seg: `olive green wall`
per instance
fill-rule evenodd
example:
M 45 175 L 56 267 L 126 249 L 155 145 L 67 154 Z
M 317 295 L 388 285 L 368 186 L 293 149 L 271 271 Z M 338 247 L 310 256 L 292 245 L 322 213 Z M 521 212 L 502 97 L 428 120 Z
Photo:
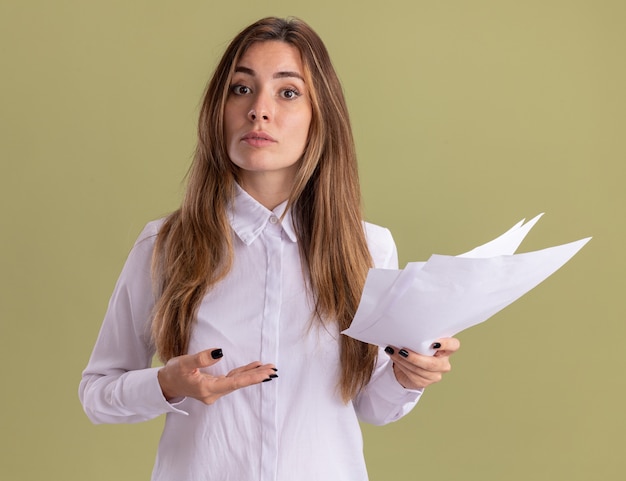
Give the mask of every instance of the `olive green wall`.
M 79 378 L 96 337 L 109 296 L 126 255 L 143 224 L 176 208 L 194 144 L 196 113 L 204 84 L 223 48 L 239 29 L 263 15 L 301 16 L 324 37 L 345 86 L 358 146 L 367 219 L 393 229 L 403 263 L 436 253 L 455 254 L 487 241 L 522 218 L 546 212 L 521 250 L 533 250 L 591 235 L 595 238 L 569 264 L 542 285 L 486 323 L 461 334 L 463 348 L 454 358 L 454 371 L 426 393 L 418 409 L 402 421 L 383 428 L 365 427 L 366 450 L 372 479 L 517 480 L 587 480 L 620 478 L 624 469 L 626 386 L 624 272 L 626 123 L 626 4 L 622 1 L 389 0 L 384 2 L 343 1 L 175 1 L 4 0 L 0 1 L 0 191 L 2 211 L 0 230 L 0 358 L 2 369 L 0 412 L 0 478 L 8 480 L 148 480 L 162 420 L 136 425 L 92 426 L 83 414 L 76 395 Z

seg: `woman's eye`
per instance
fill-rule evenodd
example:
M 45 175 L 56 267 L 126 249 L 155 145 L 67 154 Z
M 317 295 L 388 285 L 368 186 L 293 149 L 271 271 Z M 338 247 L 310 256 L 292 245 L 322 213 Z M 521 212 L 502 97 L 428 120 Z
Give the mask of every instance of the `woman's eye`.
M 233 85 L 231 88 L 232 93 L 236 95 L 245 95 L 250 93 L 251 89 L 245 85 L 241 85 L 237 84 L 238 85 Z
M 281 92 L 281 96 L 284 98 L 289 100 L 294 99 L 300 96 L 300 94 L 297 90 L 293 89 L 286 89 Z

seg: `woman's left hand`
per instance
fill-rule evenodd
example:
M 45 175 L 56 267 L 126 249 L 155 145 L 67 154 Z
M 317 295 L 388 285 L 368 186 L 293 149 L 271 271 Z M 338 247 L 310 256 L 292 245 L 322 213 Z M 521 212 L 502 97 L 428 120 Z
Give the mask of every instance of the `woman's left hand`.
M 448 372 L 452 369 L 449 360 L 450 356 L 460 348 L 460 342 L 455 338 L 442 338 L 432 345 L 436 352 L 433 356 L 423 355 L 407 349 L 388 346 L 384 351 L 390 356 L 393 361 L 393 367 L 396 378 L 401 385 L 407 389 L 420 389 L 428 386 L 441 380 L 444 373 Z

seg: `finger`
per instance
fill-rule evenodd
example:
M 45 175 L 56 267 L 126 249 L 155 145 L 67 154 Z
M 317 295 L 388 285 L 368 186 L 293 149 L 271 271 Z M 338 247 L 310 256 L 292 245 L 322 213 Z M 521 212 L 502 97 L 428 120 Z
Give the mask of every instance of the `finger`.
M 204 350 L 192 355 L 181 356 L 180 361 L 180 365 L 182 369 L 190 372 L 200 368 L 208 367 L 218 362 L 223 356 L 222 350 L 213 348 L 213 349 Z
M 425 372 L 435 373 L 436 372 L 448 372 L 451 368 L 449 361 L 447 357 L 439 357 L 423 355 L 407 349 L 392 348 L 391 350 L 386 349 L 386 351 L 397 365 L 398 364 L 403 367 L 405 371 L 417 374 L 422 374 Z
M 436 350 L 435 356 L 440 357 L 445 356 L 449 356 L 456 352 L 460 347 L 460 341 L 455 338 L 443 338 L 432 344 L 432 348 Z
M 210 381 L 212 385 L 211 389 L 215 392 L 226 393 L 253 385 L 272 380 L 278 377 L 272 365 L 264 365 L 249 369 L 246 369 L 249 365 L 230 372 L 226 377 L 214 378 Z
M 394 361 L 408 370 L 418 374 L 427 373 L 443 373 L 451 371 L 451 366 L 448 357 L 444 356 L 440 357 L 434 356 L 426 356 L 404 350 L 406 352 L 408 352 L 408 356 L 399 355 L 399 359 L 395 360 Z
M 278 377 L 277 372 L 278 371 L 273 364 L 266 364 L 262 365 L 259 363 L 255 362 L 242 367 L 235 369 L 228 373 L 226 377 L 242 377 L 246 374 L 251 374 L 254 379 L 261 379 L 261 381 L 268 381 Z
M 231 377 L 242 372 L 244 372 L 252 369 L 256 369 L 262 366 L 262 363 L 259 361 L 255 361 L 243 366 L 239 367 L 230 371 L 226 376 L 227 377 Z
M 399 382 L 405 387 L 416 389 L 427 387 L 428 385 L 441 381 L 443 374 L 440 372 L 431 372 L 423 370 L 414 370 L 398 363 L 394 363 L 393 368 Z

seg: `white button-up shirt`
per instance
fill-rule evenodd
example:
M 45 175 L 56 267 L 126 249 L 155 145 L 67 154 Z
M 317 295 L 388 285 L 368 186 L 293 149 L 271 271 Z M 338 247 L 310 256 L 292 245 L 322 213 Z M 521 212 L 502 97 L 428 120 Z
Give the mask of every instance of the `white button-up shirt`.
M 340 369 L 338 328 L 312 321 L 312 305 L 301 266 L 297 240 L 289 212 L 280 220 L 285 204 L 270 212 L 239 187 L 230 215 L 235 254 L 233 267 L 227 277 L 213 288 L 201 302 L 189 342 L 189 354 L 211 348 L 222 348 L 225 357 L 205 371 L 221 376 L 235 368 L 257 360 L 277 365 L 280 378 L 235 391 L 209 406 L 189 397 L 171 405 L 163 396 L 157 378 L 158 367 L 150 367 L 155 348 L 150 340 L 150 319 L 154 301 L 150 273 L 150 266 L 155 237 L 163 221 L 156 221 L 147 225 L 130 253 L 113 293 L 98 339 L 80 385 L 79 394 L 87 415 L 95 423 L 126 423 L 147 420 L 163 414 L 167 415 L 152 478 L 161 481 L 311 481 L 315 480 L 362 481 L 367 479 L 358 420 L 381 425 L 393 421 L 410 411 L 421 395 L 421 391 L 406 390 L 396 381 L 389 357 L 381 351 L 371 382 L 351 403 L 343 404 L 338 388 Z M 376 267 L 397 268 L 396 249 L 389 230 L 365 223 L 367 239 Z

